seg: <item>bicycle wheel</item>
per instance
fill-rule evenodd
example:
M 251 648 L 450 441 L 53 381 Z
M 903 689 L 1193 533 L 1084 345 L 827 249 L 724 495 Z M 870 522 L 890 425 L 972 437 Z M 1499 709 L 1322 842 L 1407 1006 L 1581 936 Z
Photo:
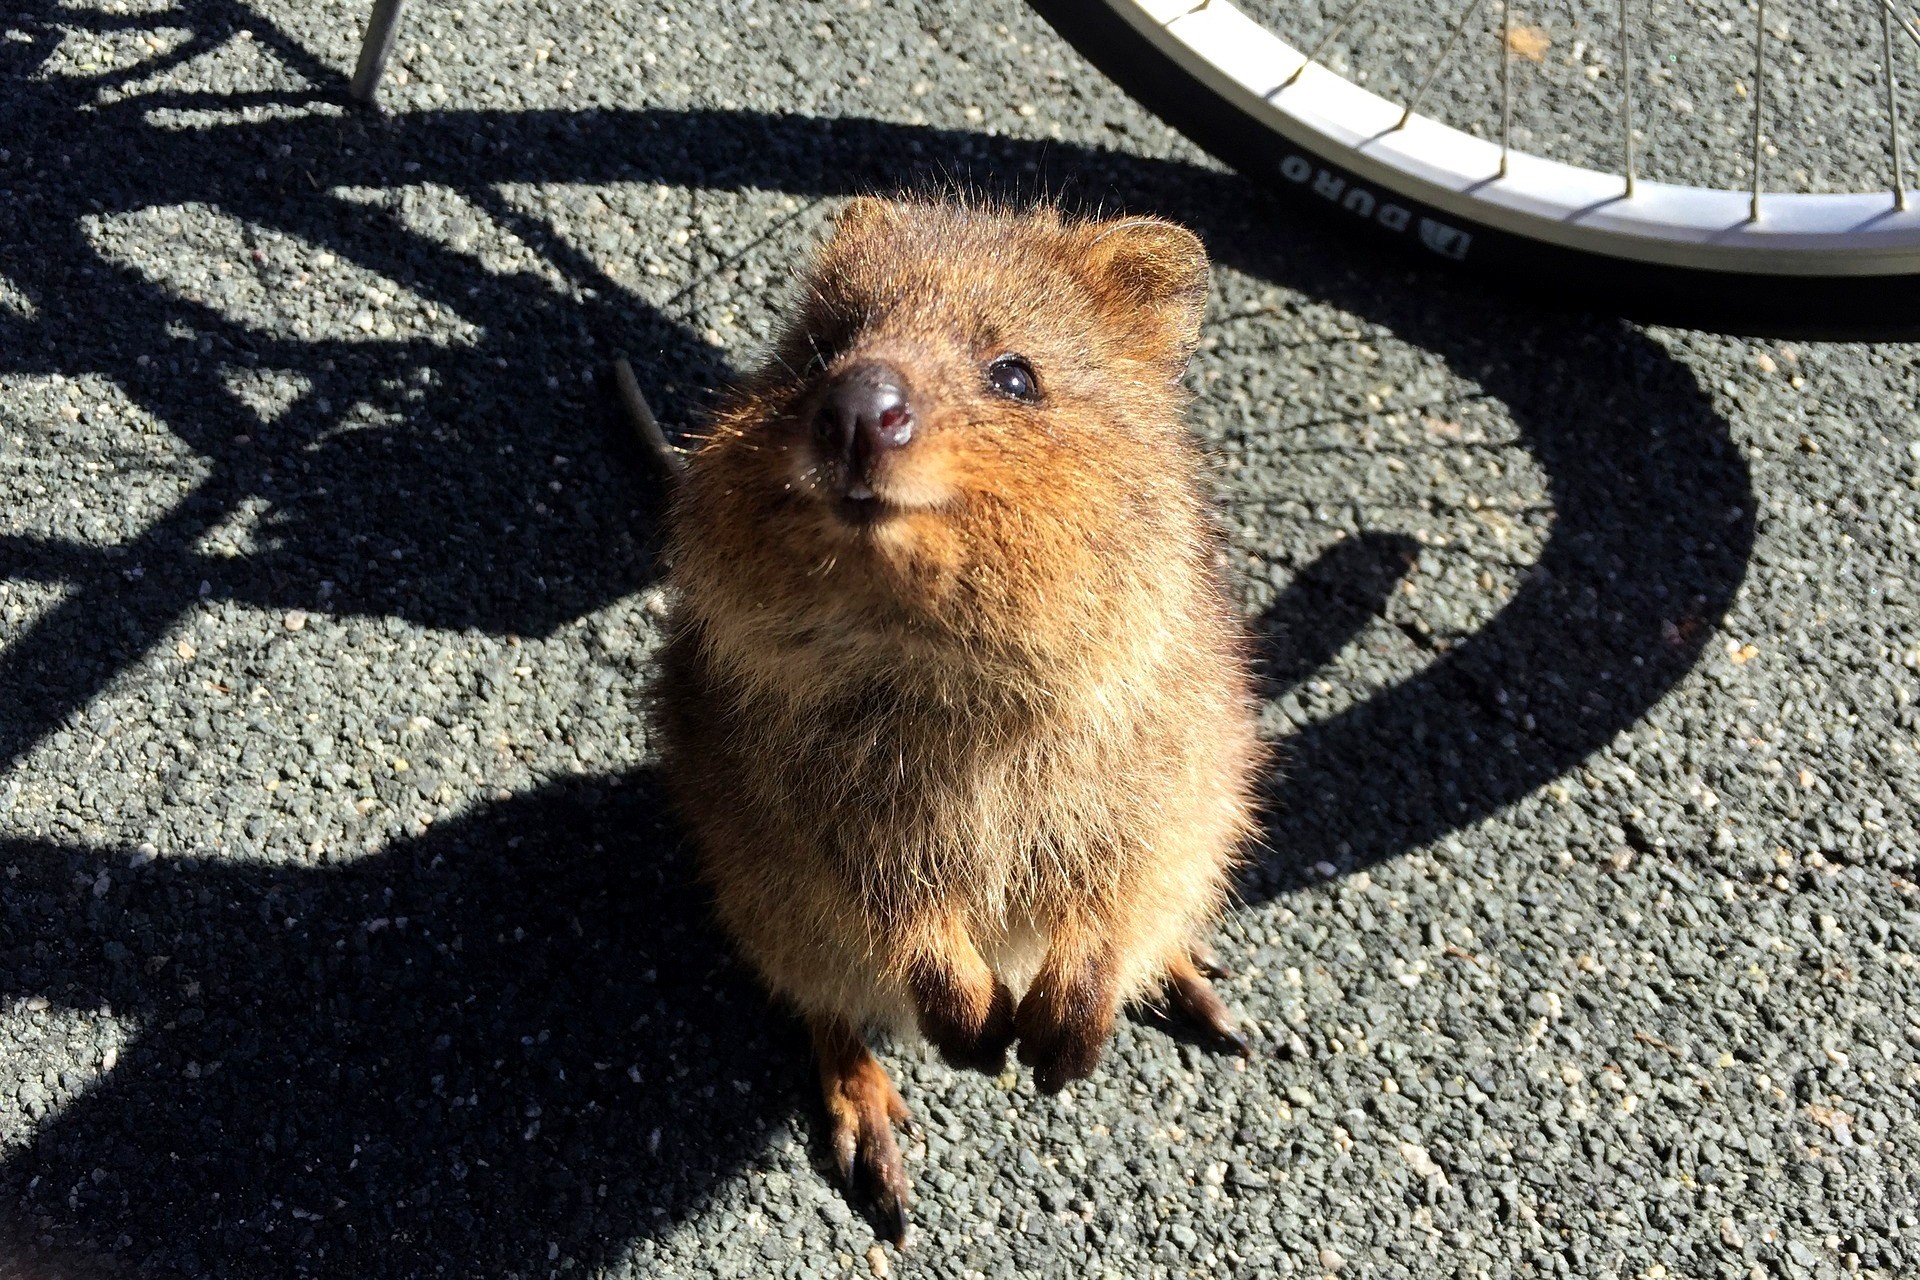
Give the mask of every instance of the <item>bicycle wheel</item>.
M 1880 76 L 1888 135 L 1888 186 L 1864 193 L 1763 191 L 1760 132 L 1765 77 L 1754 79 L 1752 183 L 1745 189 L 1653 181 L 1634 173 L 1632 75 L 1621 76 L 1621 162 L 1617 172 L 1550 159 L 1507 144 L 1504 111 L 1499 138 L 1479 137 L 1420 113 L 1421 96 L 1483 0 L 1467 0 L 1438 59 L 1406 102 L 1392 103 L 1317 61 L 1331 34 L 1303 52 L 1224 0 L 1033 0 L 1032 7 L 1112 80 L 1196 143 L 1260 184 L 1298 195 L 1340 221 L 1438 261 L 1478 269 L 1507 286 L 1650 321 L 1773 336 L 1877 338 L 1920 337 L 1920 194 L 1905 190 L 1895 40 L 1920 41 L 1920 29 L 1888 0 L 1875 0 L 1885 45 Z M 1749 33 L 1758 71 L 1765 72 L 1766 28 Z M 1330 30 L 1336 32 L 1366 1 L 1352 0 Z M 1508 45 L 1497 79 L 1504 88 Z

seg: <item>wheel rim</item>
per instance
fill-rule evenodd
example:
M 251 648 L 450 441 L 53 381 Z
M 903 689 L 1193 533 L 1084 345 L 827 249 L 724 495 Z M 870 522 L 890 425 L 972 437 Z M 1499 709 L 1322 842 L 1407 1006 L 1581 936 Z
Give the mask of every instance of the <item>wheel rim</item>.
M 1570 249 L 1648 264 L 1777 276 L 1896 276 L 1920 273 L 1920 204 L 1903 188 L 1855 194 L 1768 192 L 1733 190 L 1651 181 L 1633 174 L 1630 140 L 1631 101 L 1623 101 L 1624 173 L 1608 173 L 1513 150 L 1418 113 L 1418 101 L 1397 105 L 1333 72 L 1224 0 L 1103 0 L 1114 13 L 1192 76 L 1288 144 L 1268 177 L 1317 195 L 1356 218 L 1414 238 L 1443 257 L 1462 259 L 1469 255 L 1477 225 Z M 1899 158 L 1897 104 L 1890 75 L 1886 84 L 1894 158 Z M 1892 62 L 1895 14 L 1881 1 L 1889 67 Z M 1395 196 L 1459 219 L 1459 224 L 1408 210 Z M 1455 36 L 1480 6 L 1470 2 L 1453 32 Z M 1765 40 L 1756 38 L 1756 59 L 1764 59 Z M 1755 93 L 1756 140 L 1761 94 Z

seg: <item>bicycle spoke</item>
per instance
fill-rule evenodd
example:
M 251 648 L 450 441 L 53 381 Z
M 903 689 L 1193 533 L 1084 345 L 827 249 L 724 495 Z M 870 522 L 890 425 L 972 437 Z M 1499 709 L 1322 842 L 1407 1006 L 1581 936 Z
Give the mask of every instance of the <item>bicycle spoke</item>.
M 1631 88 L 1631 50 L 1627 0 L 1619 0 L 1622 103 L 1622 134 L 1623 168 L 1625 180 L 1625 196 L 1630 197 L 1634 194 L 1635 180 L 1635 155 L 1633 141 L 1633 112 Z
M 1883 9 L 1897 22 L 1901 30 L 1920 48 L 1920 22 L 1910 15 L 1899 11 L 1893 0 L 1880 0 Z
M 1894 206 L 1896 210 L 1905 211 L 1907 204 L 1903 168 L 1903 160 L 1892 32 L 1894 16 L 1890 0 L 1881 0 L 1883 36 L 1883 72 L 1889 127 L 1889 147 L 1892 163 Z
M 1316 61 L 1342 30 L 1367 0 L 1351 0 L 1350 4 L 1308 52 L 1301 63 L 1294 71 L 1278 88 L 1284 89 L 1292 85 L 1309 66 Z
M 1748 221 L 1757 222 L 1759 217 L 1759 205 L 1762 176 L 1761 153 L 1761 124 L 1765 54 L 1765 33 L 1764 22 L 1765 0 L 1757 0 L 1755 38 L 1755 70 L 1753 92 L 1754 105 L 1752 125 L 1751 146 L 1752 182 Z
M 1502 16 L 1501 57 L 1500 78 L 1502 101 L 1500 135 L 1501 154 L 1499 176 L 1505 178 L 1508 172 L 1510 141 L 1511 110 L 1510 69 L 1512 57 L 1511 0 L 1501 0 Z
M 1430 70 L 1410 100 L 1395 128 L 1404 128 L 1438 74 L 1444 67 L 1448 57 L 1465 27 L 1478 11 L 1484 0 L 1469 0 L 1467 7 L 1453 29 Z

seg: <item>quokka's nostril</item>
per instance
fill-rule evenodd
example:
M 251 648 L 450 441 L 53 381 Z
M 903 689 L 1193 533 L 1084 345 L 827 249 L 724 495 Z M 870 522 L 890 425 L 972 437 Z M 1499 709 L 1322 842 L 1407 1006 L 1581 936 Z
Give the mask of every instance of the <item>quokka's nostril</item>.
M 910 413 L 904 402 L 886 409 L 877 417 L 877 426 L 880 432 L 888 436 L 899 435 L 899 439 L 889 443 L 904 443 L 911 431 Z
M 822 444 L 835 453 L 843 453 L 850 448 L 856 427 L 856 418 L 844 413 L 839 405 L 830 399 L 820 407 L 814 422 L 815 434 Z

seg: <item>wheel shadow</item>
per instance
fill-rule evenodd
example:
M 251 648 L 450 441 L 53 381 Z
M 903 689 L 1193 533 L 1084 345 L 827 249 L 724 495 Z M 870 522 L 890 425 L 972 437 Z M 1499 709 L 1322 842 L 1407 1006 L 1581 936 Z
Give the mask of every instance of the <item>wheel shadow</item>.
M 101 81 L 31 80 L 61 24 L 137 22 L 30 1 L 12 22 L 32 38 L 0 45 L 0 126 L 17 180 L 0 188 L 3 272 L 38 308 L 31 317 L 0 308 L 0 372 L 106 378 L 206 461 L 206 478 L 170 513 L 112 552 L 48 538 L 0 536 L 0 574 L 66 584 L 64 601 L 0 649 L 0 760 L 15 761 L 145 655 L 206 586 L 218 598 L 503 633 L 545 635 L 648 582 L 656 516 L 604 397 L 569 380 L 619 347 L 634 353 L 650 387 L 717 387 L 730 375 L 722 353 L 523 221 L 577 294 L 498 274 L 329 192 L 438 182 L 486 202 L 498 184 L 635 182 L 828 198 L 966 179 L 972 188 L 1161 212 L 1196 226 L 1219 261 L 1384 325 L 1504 403 L 1549 483 L 1556 520 L 1538 565 L 1495 619 L 1409 680 L 1290 737 L 1270 807 L 1270 855 L 1247 876 L 1252 899 L 1290 891 L 1316 862 L 1358 869 L 1480 820 L 1576 765 L 1641 716 L 1691 668 L 1745 573 L 1755 509 L 1746 467 L 1694 376 L 1641 333 L 1611 321 L 1547 314 L 1355 250 L 1216 170 L 1083 148 L 872 122 L 698 110 L 290 115 L 158 130 L 147 111 L 223 105 L 201 94 L 93 102 Z M 488 806 L 352 865 L 307 870 L 164 860 L 125 874 L 125 855 L 17 839 L 0 848 L 6 881 L 0 993 L 134 1018 L 138 1038 L 103 1082 L 46 1123 L 0 1174 L 40 1222 L 161 1274 L 528 1274 L 555 1256 L 611 1259 L 684 1218 L 754 1159 L 808 1093 L 799 1042 L 721 962 L 650 777 L 567 786 Z M 483 324 L 477 342 L 301 340 L 249 327 L 101 257 L 87 219 L 198 200 L 250 225 L 298 236 Z M 1309 676 L 1366 626 L 1405 570 L 1411 547 L 1397 533 L 1365 530 L 1302 571 L 1264 619 L 1273 689 Z M 297 370 L 306 387 L 269 425 L 231 389 L 233 369 Z M 264 546 L 237 562 L 195 549 L 248 499 L 266 504 Z M 238 5 L 190 0 L 166 22 L 197 27 L 201 47 L 267 22 Z M 341 78 L 271 32 L 265 38 L 313 87 L 276 99 L 291 111 L 340 96 Z M 662 396 L 663 418 L 686 422 L 702 403 L 690 391 Z M 607 462 L 588 476 L 547 466 L 553 454 Z
M 1735 597 L 1753 549 L 1755 505 L 1749 472 L 1723 421 L 1693 375 L 1643 334 L 1626 326 L 1524 312 L 1494 326 L 1480 313 L 1464 326 L 1416 307 L 1353 307 L 1403 338 L 1444 354 L 1453 370 L 1508 407 L 1525 448 L 1546 476 L 1555 521 L 1545 545 L 1514 595 L 1494 617 L 1412 677 L 1286 739 L 1283 776 L 1270 799 L 1267 858 L 1249 878 L 1248 893 L 1261 898 L 1300 886 L 1318 863 L 1356 870 L 1478 822 L 1578 766 L 1665 697 L 1695 665 Z M 1374 534 L 1343 553 L 1362 560 L 1331 613 L 1318 612 L 1310 595 L 1289 592 L 1263 622 L 1280 635 L 1295 627 L 1317 636 L 1326 617 L 1363 626 L 1407 568 L 1411 548 L 1393 535 Z M 1367 611 L 1352 586 L 1370 580 L 1381 594 Z M 1319 295 L 1354 304 L 1329 287 Z

